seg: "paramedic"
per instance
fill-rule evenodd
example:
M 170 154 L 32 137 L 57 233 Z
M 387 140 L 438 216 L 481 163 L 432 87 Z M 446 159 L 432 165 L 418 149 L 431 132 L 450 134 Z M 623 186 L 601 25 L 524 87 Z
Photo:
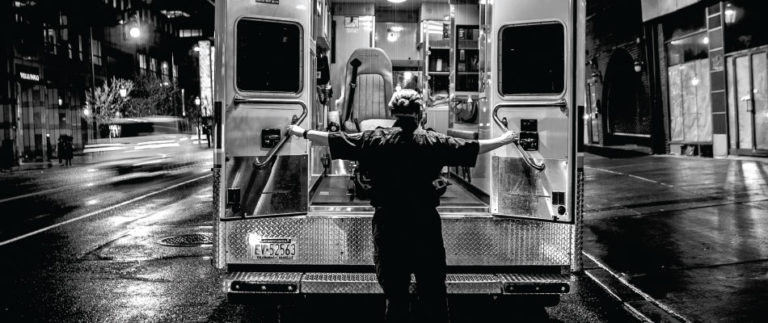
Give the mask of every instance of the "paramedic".
M 386 296 L 386 322 L 407 322 L 409 314 L 409 289 L 411 272 L 416 276 L 418 297 L 423 310 L 421 322 L 448 322 L 448 308 L 446 296 L 446 264 L 440 217 L 436 209 L 439 204 L 440 172 L 444 166 L 459 166 L 474 167 L 478 153 L 485 153 L 517 140 L 514 132 L 508 132 L 497 138 L 485 140 L 462 140 L 421 128 L 421 121 L 424 110 L 421 96 L 415 91 L 407 89 L 396 92 L 388 105 L 396 120 L 391 128 L 383 128 L 352 134 L 306 130 L 296 125 L 288 126 L 289 134 L 306 138 L 315 144 L 328 145 L 332 159 L 358 160 L 360 168 L 365 169 L 372 186 L 371 203 L 375 210 L 372 222 L 375 267 L 378 280 Z

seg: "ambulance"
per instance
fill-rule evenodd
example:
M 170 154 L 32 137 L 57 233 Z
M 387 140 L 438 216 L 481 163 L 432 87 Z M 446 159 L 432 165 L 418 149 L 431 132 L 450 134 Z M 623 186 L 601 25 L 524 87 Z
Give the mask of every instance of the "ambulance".
M 374 274 L 371 224 L 373 210 L 368 201 L 366 184 L 353 161 L 331 160 L 328 148 L 285 134 L 290 123 L 314 130 L 357 132 L 393 123 L 386 104 L 394 91 L 411 87 L 424 95 L 427 117 L 424 126 L 452 136 L 467 139 L 495 138 L 509 129 L 519 134 L 519 141 L 479 157 L 474 168 L 445 168 L 443 176 L 449 182 L 438 209 L 441 215 L 448 270 L 447 293 L 457 296 L 532 297 L 554 304 L 571 289 L 573 273 L 581 269 L 581 240 L 583 181 L 581 159 L 577 152 L 578 110 L 584 103 L 584 51 L 585 0 L 222 0 L 216 2 L 214 78 L 214 127 L 215 155 L 213 172 L 214 228 L 213 265 L 220 270 L 223 292 L 234 298 L 247 300 L 249 296 L 286 300 L 314 295 L 375 295 L 383 293 Z M 400 252 L 419 255 L 418 244 Z

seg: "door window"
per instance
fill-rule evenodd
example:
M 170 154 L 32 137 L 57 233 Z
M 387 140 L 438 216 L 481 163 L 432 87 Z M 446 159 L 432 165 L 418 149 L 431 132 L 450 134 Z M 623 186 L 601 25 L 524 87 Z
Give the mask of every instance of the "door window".
M 302 40 L 301 29 L 299 25 L 291 23 L 245 19 L 237 22 L 236 75 L 236 87 L 243 91 L 268 92 L 285 92 L 296 93 L 301 91 L 302 85 Z
M 502 95 L 560 94 L 564 91 L 565 81 L 565 33 L 563 24 L 550 22 L 537 24 L 509 26 L 503 27 L 500 32 L 499 55 L 499 90 Z

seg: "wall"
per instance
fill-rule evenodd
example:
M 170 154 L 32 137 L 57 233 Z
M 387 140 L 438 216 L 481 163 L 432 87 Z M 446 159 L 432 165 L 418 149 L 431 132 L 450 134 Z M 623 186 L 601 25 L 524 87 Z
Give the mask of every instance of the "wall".
M 373 30 L 361 27 L 357 28 L 346 28 L 344 20 L 346 16 L 332 16 L 335 23 L 335 32 L 333 37 L 335 44 L 335 51 L 333 54 L 330 68 L 331 78 L 331 83 L 333 90 L 333 100 L 338 99 L 342 91 L 342 85 L 344 81 L 346 63 L 353 51 L 358 48 L 363 48 L 372 47 Z M 373 17 L 371 16 L 362 16 L 365 17 Z M 335 63 L 333 60 L 335 57 Z
M 693 4 L 702 1 L 700 0 L 641 0 L 643 21 L 647 21 L 673 12 Z
M 380 48 L 386 52 L 391 60 L 419 60 L 420 54 L 416 48 L 418 23 L 381 23 L 377 22 L 375 29 L 375 47 Z M 393 42 L 388 40 L 388 28 L 397 27 L 402 28 L 396 41 Z

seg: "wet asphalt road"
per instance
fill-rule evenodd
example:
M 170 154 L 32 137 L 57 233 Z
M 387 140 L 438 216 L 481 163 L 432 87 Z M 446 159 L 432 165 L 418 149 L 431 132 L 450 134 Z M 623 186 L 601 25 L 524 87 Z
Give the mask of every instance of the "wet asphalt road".
M 586 161 L 585 251 L 607 265 L 618 275 L 687 320 L 706 322 L 765 322 L 768 305 L 768 161 L 652 156 L 621 159 L 610 159 L 589 155 Z
M 0 252 L 3 258 L 0 304 L 0 322 L 58 321 L 113 322 L 146 321 L 160 322 L 171 321 L 258 322 L 277 316 L 301 318 L 309 322 L 375 322 L 381 319 L 383 299 L 310 299 L 300 307 L 277 309 L 273 307 L 230 303 L 222 293 L 217 271 L 210 266 L 210 245 L 187 247 L 171 247 L 160 243 L 163 238 L 179 235 L 211 232 L 211 202 L 210 151 L 190 152 L 186 159 L 194 162 L 157 169 L 119 174 L 110 158 L 87 160 L 70 168 L 55 166 L 47 169 L 0 174 Z M 632 317 L 623 310 L 621 305 L 585 276 L 579 276 L 573 283 L 573 292 L 563 297 L 560 304 L 545 311 L 482 300 L 454 301 L 451 305 L 457 322 L 505 322 L 537 320 L 580 322 L 632 321 Z

